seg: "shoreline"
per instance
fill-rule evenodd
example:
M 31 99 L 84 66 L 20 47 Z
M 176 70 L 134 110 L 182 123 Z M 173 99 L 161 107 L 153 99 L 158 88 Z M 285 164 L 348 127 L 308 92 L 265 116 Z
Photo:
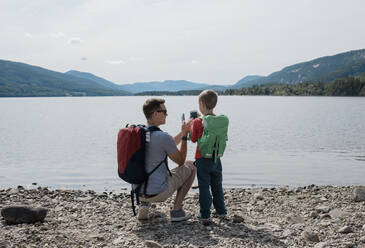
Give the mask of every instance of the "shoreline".
M 14 205 L 27 205 L 35 207 L 46 207 L 49 211 L 43 223 L 7 225 L 2 217 L 0 217 L 0 247 L 156 247 L 317 247 L 365 247 L 365 201 L 354 201 L 354 191 L 364 186 L 322 186 L 311 185 L 302 187 L 254 188 L 240 188 L 224 189 L 228 215 L 225 219 L 211 218 L 212 222 L 207 226 L 195 217 L 199 211 L 198 190 L 191 190 L 184 202 L 184 210 L 193 215 L 187 222 L 171 223 L 169 219 L 169 210 L 172 205 L 172 197 L 165 203 L 153 204 L 150 220 L 141 222 L 133 216 L 129 192 L 115 193 L 111 192 L 97 193 L 92 190 L 70 190 L 59 189 L 51 190 L 46 187 L 39 187 L 35 189 L 24 189 L 21 185 L 17 188 L 0 189 L 0 209 Z

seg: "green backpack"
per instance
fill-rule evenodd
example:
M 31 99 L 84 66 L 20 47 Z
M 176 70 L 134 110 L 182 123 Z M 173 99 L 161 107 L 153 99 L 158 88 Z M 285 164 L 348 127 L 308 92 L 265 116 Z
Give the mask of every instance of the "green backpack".
M 213 158 L 215 163 L 217 160 L 217 158 L 222 157 L 226 146 L 228 127 L 229 122 L 228 118 L 224 115 L 215 116 L 209 115 L 201 116 L 202 122 L 204 128 L 202 136 L 198 139 L 199 153 L 205 158 Z

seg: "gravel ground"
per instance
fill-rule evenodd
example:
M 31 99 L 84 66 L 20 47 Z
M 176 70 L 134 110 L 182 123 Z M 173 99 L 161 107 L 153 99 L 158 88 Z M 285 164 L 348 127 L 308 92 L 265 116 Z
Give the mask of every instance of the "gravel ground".
M 12 189 L 0 190 L 0 209 L 8 206 L 25 205 L 36 207 L 46 207 L 49 211 L 44 221 L 31 224 L 8 225 L 0 216 L 0 248 L 7 247 L 317 247 L 365 247 L 365 200 L 354 201 L 355 190 L 363 187 L 353 187 L 319 186 L 311 185 L 306 187 L 290 188 L 285 187 L 266 189 L 225 189 L 225 196 L 228 214 L 225 219 L 213 218 L 208 223 L 200 221 L 194 217 L 185 222 L 175 223 L 169 221 L 169 212 L 173 200 L 153 205 L 149 221 L 138 221 L 132 213 L 129 195 L 125 193 L 108 193 L 98 194 L 93 191 L 61 190 L 51 190 L 41 187 L 37 189 L 25 189 L 21 186 Z M 198 190 L 191 190 L 184 203 L 184 209 L 194 216 L 199 212 Z

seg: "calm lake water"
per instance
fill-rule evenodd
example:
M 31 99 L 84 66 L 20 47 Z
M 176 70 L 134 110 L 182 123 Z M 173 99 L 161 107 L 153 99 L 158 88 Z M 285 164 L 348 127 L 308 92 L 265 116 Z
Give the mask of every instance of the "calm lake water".
M 224 187 L 266 187 L 282 185 L 296 186 L 312 184 L 325 185 L 365 185 L 365 98 L 314 97 L 220 96 L 216 113 L 225 113 L 230 119 L 228 147 L 222 160 L 224 173 Z M 142 106 L 147 97 L 89 97 L 69 98 L 0 98 L 0 188 L 14 187 L 21 185 L 30 187 L 45 186 L 52 188 L 91 189 L 98 191 L 118 191 L 129 186 L 117 177 L 116 138 L 119 128 L 127 123 L 145 123 Z M 165 97 L 168 111 L 167 124 L 160 128 L 174 135 L 179 131 L 181 114 L 188 115 L 190 110 L 197 109 L 197 97 L 170 97 Z M 188 159 L 193 159 L 195 144 L 189 143 Z M 32 182 L 37 182 L 38 186 L 32 186 Z M 174 167 L 173 161 L 169 167 Z

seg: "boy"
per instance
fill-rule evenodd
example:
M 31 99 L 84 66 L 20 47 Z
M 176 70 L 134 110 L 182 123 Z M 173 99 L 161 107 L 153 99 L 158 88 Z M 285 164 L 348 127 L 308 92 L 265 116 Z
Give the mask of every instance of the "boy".
M 190 139 L 194 143 L 198 141 L 198 143 L 195 155 L 195 165 L 197 168 L 197 175 L 199 187 L 200 214 L 198 217 L 204 220 L 209 220 L 211 214 L 210 209 L 212 201 L 216 212 L 212 214 L 221 217 L 225 217 L 227 213 L 224 201 L 224 195 L 222 185 L 222 167 L 220 159 L 218 155 L 215 151 L 212 152 L 213 156 L 211 158 L 207 157 L 205 152 L 202 156 L 199 146 L 206 145 L 200 142 L 207 139 L 203 138 L 204 129 L 207 128 L 207 122 L 205 118 L 209 116 L 215 116 L 213 110 L 217 103 L 218 94 L 212 90 L 204 90 L 199 96 L 199 109 L 203 116 L 198 118 L 194 119 L 191 129 Z M 222 145 L 224 151 L 228 125 L 228 119 L 224 116 L 219 116 L 218 119 L 223 117 L 224 121 L 223 128 L 218 127 L 219 131 L 223 131 L 224 141 Z M 218 120 L 211 117 L 209 123 L 213 124 Z M 211 195 L 209 187 L 211 189 L 212 195 Z

